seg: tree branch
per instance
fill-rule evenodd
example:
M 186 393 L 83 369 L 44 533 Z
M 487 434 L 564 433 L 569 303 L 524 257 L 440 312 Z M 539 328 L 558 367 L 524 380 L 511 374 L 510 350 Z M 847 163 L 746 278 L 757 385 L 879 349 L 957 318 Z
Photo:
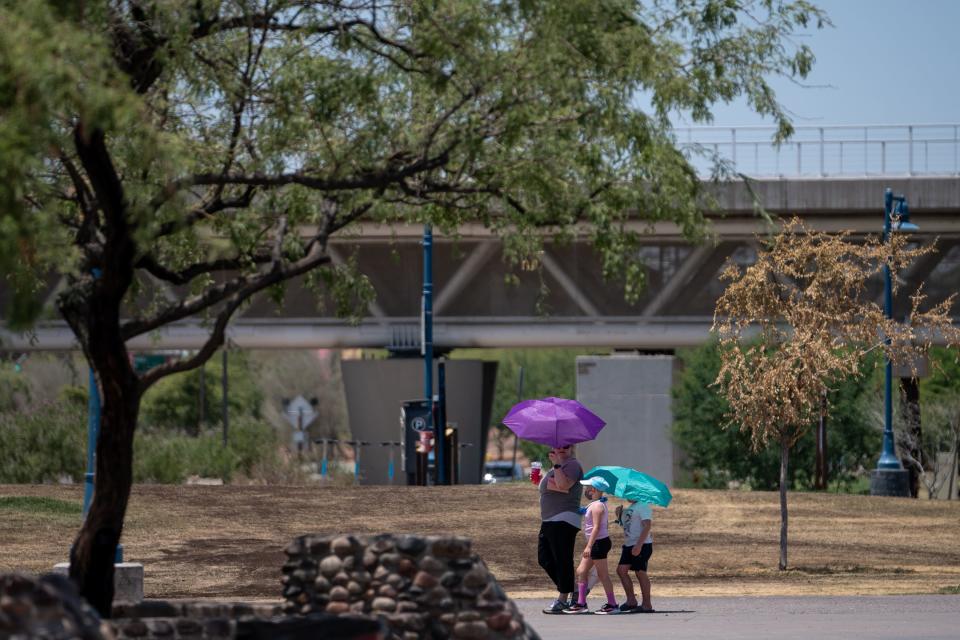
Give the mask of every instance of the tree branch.
M 383 188 L 399 182 L 408 177 L 444 166 L 448 162 L 453 143 L 436 156 L 429 158 L 422 158 L 405 166 L 391 167 L 379 170 L 371 170 L 351 178 L 323 178 L 300 172 L 269 175 L 257 172 L 252 174 L 210 173 L 197 174 L 172 183 L 164 189 L 164 193 L 174 193 L 185 188 L 202 185 L 241 185 L 271 188 L 295 184 L 321 191 L 344 191 Z
M 131 85 L 138 94 L 146 93 L 163 71 L 163 65 L 157 55 L 161 48 L 169 41 L 155 31 L 150 17 L 138 2 L 131 2 L 129 20 L 115 8 L 110 10 L 110 18 L 109 32 L 114 45 L 113 57 L 119 68 L 129 76 Z
M 108 234 L 111 228 L 116 230 L 125 225 L 124 214 L 124 193 L 122 183 L 115 169 L 105 144 L 105 132 L 98 128 L 88 132 L 81 121 L 74 127 L 74 140 L 79 159 L 87 174 L 97 201 L 105 212 Z
M 238 256 L 234 258 L 226 258 L 204 263 L 197 263 L 179 271 L 172 270 L 157 262 L 153 255 L 148 254 L 141 257 L 134 266 L 146 271 L 158 278 L 176 285 L 183 285 L 187 284 L 200 275 L 220 271 L 238 270 L 250 264 L 263 264 L 268 263 L 272 260 L 271 256 L 264 254 L 257 254 L 249 256 Z
M 200 23 L 193 29 L 191 34 L 194 39 L 199 39 L 227 31 L 245 28 L 263 29 L 267 31 L 285 32 L 296 31 L 302 31 L 318 35 L 338 33 L 356 26 L 365 24 L 365 21 L 359 19 L 337 22 L 325 25 L 310 26 L 293 22 L 281 22 L 276 20 L 276 16 L 271 13 L 260 13 L 256 14 L 241 15 L 223 19 L 215 18 Z
M 127 205 L 123 187 L 105 143 L 105 132 L 98 127 L 88 132 L 81 120 L 74 128 L 74 140 L 78 156 L 88 177 L 99 206 L 104 215 L 102 255 L 96 257 L 111 268 L 104 269 L 103 278 L 98 289 L 109 292 L 112 304 L 118 304 L 126 293 L 132 280 L 136 249 L 127 217 Z
M 272 32 L 303 32 L 313 35 L 340 34 L 350 31 L 356 27 L 362 27 L 379 43 L 398 50 L 412 58 L 424 58 L 425 54 L 404 43 L 386 36 L 376 26 L 372 21 L 357 18 L 335 22 L 323 25 L 314 25 L 299 23 L 293 20 L 284 22 L 278 21 L 274 13 L 259 13 L 235 16 L 224 19 L 215 18 L 201 22 L 192 31 L 192 37 L 198 39 L 226 31 L 243 28 L 260 29 Z
M 208 288 L 200 294 L 181 300 L 178 304 L 167 307 L 148 319 L 133 319 L 121 325 L 120 330 L 123 341 L 148 332 L 165 325 L 188 317 L 213 306 L 227 299 L 239 296 L 244 299 L 266 287 L 295 276 L 329 260 L 325 253 L 325 239 L 328 235 L 327 227 L 323 229 L 308 243 L 310 248 L 303 258 L 284 267 L 282 260 L 282 243 L 287 231 L 287 216 L 281 216 L 272 254 L 263 258 L 261 263 L 271 263 L 269 270 L 255 274 L 242 274 L 231 280 Z M 164 274 L 173 277 L 177 274 L 168 272 Z M 189 272 L 189 267 L 184 271 Z
M 373 206 L 373 202 L 369 202 L 354 208 L 354 209 L 342 217 L 334 216 L 329 222 L 327 231 L 324 235 L 328 236 L 344 228 L 359 218 L 369 210 Z
M 330 262 L 330 257 L 320 252 L 318 248 L 305 257 L 285 268 L 275 268 L 252 281 L 248 281 L 244 278 L 238 278 L 232 282 L 241 284 L 232 289 L 225 307 L 218 314 L 211 336 L 200 350 L 190 359 L 163 364 L 150 370 L 141 377 L 140 384 L 141 394 L 156 382 L 166 376 L 196 368 L 208 360 L 219 346 L 223 344 L 226 327 L 232 315 L 241 304 L 255 294 L 275 284 L 305 273 L 319 266 Z M 144 332 L 131 333 L 128 328 L 132 323 L 128 323 L 121 328 L 125 340 Z M 166 324 L 171 320 L 165 320 L 156 326 Z M 190 312 L 180 316 L 185 317 L 194 313 Z M 186 306 L 182 304 L 175 309 Z
M 222 194 L 207 204 L 197 209 L 192 210 L 181 220 L 170 221 L 162 224 L 153 238 L 157 239 L 167 236 L 181 229 L 189 227 L 201 220 L 212 216 L 222 211 L 230 209 L 243 209 L 249 207 L 252 203 L 256 190 L 256 186 L 248 186 L 240 196 L 230 199 L 222 200 Z M 155 209 L 162 205 L 164 201 L 169 200 L 166 189 L 163 194 L 154 199 L 151 206 Z

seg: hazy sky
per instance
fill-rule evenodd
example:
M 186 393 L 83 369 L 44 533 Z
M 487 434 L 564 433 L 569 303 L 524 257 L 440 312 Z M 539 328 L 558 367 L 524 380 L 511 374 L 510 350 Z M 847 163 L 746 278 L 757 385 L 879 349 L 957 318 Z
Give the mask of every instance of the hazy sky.
M 795 125 L 864 124 L 911 124 L 960 122 L 960 0 L 811 0 L 826 11 L 835 26 L 819 31 L 813 31 L 803 38 L 814 51 L 817 61 L 807 83 L 830 87 L 802 88 L 788 81 L 778 80 L 774 83 L 779 99 L 792 111 Z M 754 124 L 767 124 L 741 103 L 716 107 L 714 124 L 726 126 Z

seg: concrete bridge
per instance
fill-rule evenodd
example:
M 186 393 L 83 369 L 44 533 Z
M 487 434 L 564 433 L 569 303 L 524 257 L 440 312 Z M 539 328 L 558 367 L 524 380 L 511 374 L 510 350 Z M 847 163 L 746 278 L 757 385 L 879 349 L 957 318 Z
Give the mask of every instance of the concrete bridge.
M 800 129 L 793 141 L 778 148 L 769 146 L 769 133 L 755 128 L 679 131 L 681 144 L 708 150 L 731 159 L 731 168 L 757 177 L 744 181 L 711 184 L 719 207 L 708 214 L 712 235 L 702 246 L 689 246 L 672 223 L 633 223 L 645 234 L 641 253 L 647 268 L 648 287 L 636 305 L 627 304 L 617 283 L 604 281 L 584 228 L 570 245 L 548 245 L 536 264 L 519 271 L 517 284 L 504 284 L 510 269 L 503 263 L 500 242 L 479 224 L 462 226 L 456 239 L 434 235 L 434 341 L 438 348 L 584 346 L 663 350 L 702 343 L 707 337 L 715 302 L 723 287 L 717 276 L 729 260 L 746 266 L 756 259 L 757 236 L 771 231 L 767 221 L 756 213 L 756 202 L 781 220 L 797 215 L 813 228 L 831 231 L 849 230 L 860 236 L 880 233 L 883 222 L 883 192 L 888 187 L 908 197 L 920 244 L 936 242 L 939 251 L 918 261 L 903 277 L 909 286 L 923 282 L 932 304 L 960 289 L 960 189 L 958 125 L 945 125 L 931 133 L 923 127 L 902 127 L 882 137 L 869 127 L 844 137 L 827 127 Z M 386 227 L 366 224 L 331 245 L 335 262 L 354 256 L 376 289 L 376 300 L 357 326 L 333 317 L 331 300 L 319 300 L 299 282 L 291 282 L 280 310 L 266 296 L 256 300 L 234 319 L 228 333 L 232 343 L 242 348 L 368 347 L 402 349 L 420 347 L 419 311 L 422 271 L 421 226 Z M 41 322 L 31 336 L 0 330 L 1 348 L 14 351 L 75 349 L 72 333 L 62 321 Z M 185 321 L 130 342 L 133 349 L 192 349 L 201 346 L 208 331 L 199 321 Z M 537 310 L 538 295 L 544 304 L 546 316 Z M 878 279 L 873 292 L 879 299 L 882 284 Z M 52 285 L 47 303 L 51 305 L 57 289 Z

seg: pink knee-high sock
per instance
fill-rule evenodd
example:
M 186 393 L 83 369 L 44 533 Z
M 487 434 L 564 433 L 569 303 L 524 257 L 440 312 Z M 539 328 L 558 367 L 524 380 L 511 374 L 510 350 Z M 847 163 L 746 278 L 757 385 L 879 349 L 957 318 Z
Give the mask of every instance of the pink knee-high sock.
M 612 606 L 616 606 L 616 602 L 615 598 L 614 593 L 611 589 L 610 591 L 605 591 L 607 598 L 607 602 Z
M 581 581 L 578 585 L 578 593 L 579 597 L 578 600 L 578 604 L 584 605 L 585 603 L 587 588 L 587 584 Z

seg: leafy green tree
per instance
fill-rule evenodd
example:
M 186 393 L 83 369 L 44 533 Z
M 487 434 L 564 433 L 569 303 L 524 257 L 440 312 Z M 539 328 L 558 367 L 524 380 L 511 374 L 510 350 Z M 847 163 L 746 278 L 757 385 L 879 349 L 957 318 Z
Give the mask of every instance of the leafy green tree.
M 960 357 L 955 350 L 941 347 L 935 347 L 930 350 L 929 358 L 930 364 L 930 376 L 920 379 L 921 401 L 926 398 L 951 397 L 960 395 Z
M 804 0 L 505 0 L 412 0 L 396 3 L 314 0 L 198 0 L 188 3 L 153 0 L 0 0 L 0 268 L 14 292 L 6 311 L 12 326 L 27 327 L 43 307 L 37 282 L 57 270 L 68 277 L 56 303 L 96 374 L 104 406 L 97 456 L 97 492 L 73 548 L 70 577 L 100 614 L 110 616 L 114 548 L 119 541 L 132 478 L 133 437 L 143 393 L 162 378 L 200 366 L 222 345 L 228 321 L 245 300 L 263 291 L 280 298 L 284 281 L 301 276 L 330 295 L 341 314 L 367 305 L 372 287 L 348 265 L 333 266 L 326 242 L 361 221 L 431 223 L 449 232 L 469 218 L 503 235 L 510 259 L 532 258 L 545 237 L 569 237 L 580 224 L 594 240 L 606 275 L 620 280 L 629 299 L 637 298 L 644 279 L 637 235 L 627 218 L 673 221 L 692 240 L 704 231 L 701 184 L 670 131 L 670 113 L 686 112 L 697 121 L 709 120 L 711 105 L 743 95 L 757 112 L 773 117 L 784 137 L 791 127 L 768 82 L 773 75 L 806 76 L 814 59 L 791 35 L 823 23 L 823 14 Z M 192 356 L 138 374 L 131 367 L 126 343 L 190 317 L 207 319 L 210 337 Z M 174 287 L 150 300 L 142 299 L 157 279 Z
M 146 425 L 184 430 L 195 436 L 204 428 L 222 425 L 222 361 L 213 358 L 204 368 L 172 375 L 160 381 L 148 390 L 142 401 L 141 421 Z M 231 417 L 243 417 L 260 418 L 263 400 L 263 392 L 244 352 L 232 351 L 228 359 L 228 407 Z M 201 400 L 203 404 L 203 420 L 201 424 Z M 200 392 L 201 380 L 205 391 Z
M 692 472 L 695 486 L 724 489 L 730 481 L 745 482 L 755 489 L 774 490 L 778 485 L 780 460 L 778 449 L 768 446 L 754 452 L 748 434 L 734 425 L 728 426 L 730 409 L 725 397 L 713 383 L 720 371 L 721 363 L 719 343 L 713 341 L 697 348 L 678 352 L 684 367 L 673 390 L 673 440 L 685 453 L 685 467 Z M 873 377 L 866 376 L 841 380 L 828 393 L 829 415 L 828 428 L 829 476 L 840 485 L 852 483 L 858 471 L 871 465 L 880 448 L 880 435 L 873 422 L 873 412 L 868 411 L 866 405 L 875 398 Z M 812 488 L 816 446 L 812 433 L 806 435 L 796 444 L 792 455 L 794 463 L 789 470 L 789 480 L 792 486 Z
M 929 355 L 930 375 L 920 380 L 919 405 L 910 408 L 922 419 L 922 429 L 919 420 L 915 423 L 905 420 L 908 414 L 903 411 L 896 417 L 894 425 L 901 458 L 905 467 L 910 470 L 917 481 L 917 488 L 922 483 L 926 487 L 929 498 L 934 498 L 945 486 L 947 495 L 952 499 L 954 493 L 954 477 L 957 471 L 960 454 L 960 358 L 955 351 L 943 348 L 932 348 Z

